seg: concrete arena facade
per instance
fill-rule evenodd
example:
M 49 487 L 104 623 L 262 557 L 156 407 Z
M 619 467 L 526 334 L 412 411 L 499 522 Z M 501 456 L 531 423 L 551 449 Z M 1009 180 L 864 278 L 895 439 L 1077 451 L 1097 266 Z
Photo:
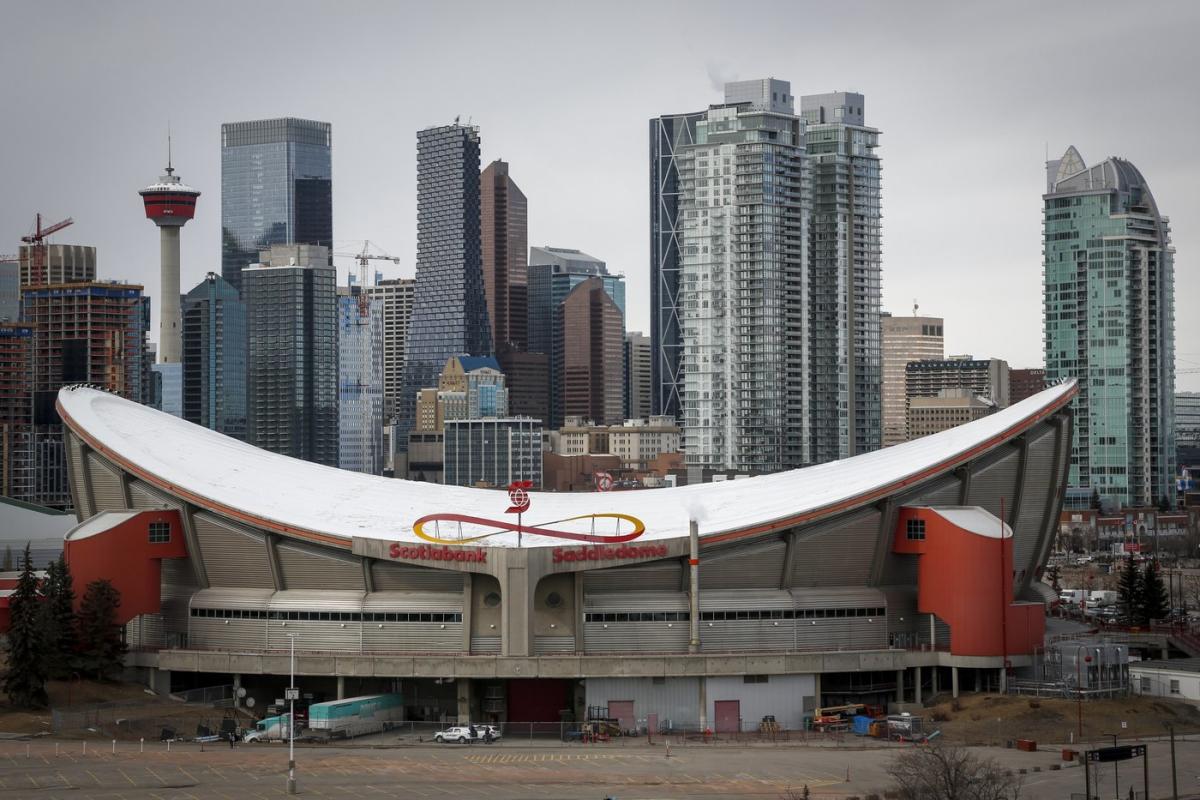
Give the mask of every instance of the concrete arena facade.
M 558 721 L 557 709 L 612 704 L 623 715 L 729 729 L 733 707 L 747 729 L 769 712 L 793 728 L 815 707 L 839 701 L 908 701 L 964 681 L 997 687 L 1005 662 L 1020 667 L 1041 635 L 1042 574 L 1062 500 L 1069 460 L 1074 382 L 1066 382 L 983 420 L 915 442 L 828 465 L 721 484 L 609 494 L 532 494 L 529 516 L 546 507 L 545 528 L 600 541 L 560 540 L 527 526 L 519 547 L 504 493 L 352 475 L 269 453 L 92 388 L 70 386 L 58 395 L 80 534 L 66 550 L 103 547 L 108 535 L 140 538 L 143 512 L 176 549 L 162 556 L 148 543 L 128 564 L 160 564 L 159 596 L 130 603 L 143 612 L 126 622 L 132 664 L 159 688 L 222 676 L 272 699 L 287 681 L 289 634 L 295 637 L 298 674 L 323 697 L 394 688 L 425 701 L 409 713 L 446 718 Z M 941 570 L 954 563 L 961 589 L 946 593 L 943 573 L 920 567 L 924 558 Z M 1007 631 L 991 637 L 965 636 L 966 629 Z

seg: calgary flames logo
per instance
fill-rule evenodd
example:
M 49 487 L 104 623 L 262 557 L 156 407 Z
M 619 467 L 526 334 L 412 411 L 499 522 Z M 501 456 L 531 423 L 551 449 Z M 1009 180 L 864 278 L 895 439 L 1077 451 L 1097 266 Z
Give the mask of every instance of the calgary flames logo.
M 627 542 L 638 538 L 646 531 L 642 520 L 627 514 L 613 513 L 588 514 L 540 523 L 525 525 L 522 516 L 532 506 L 529 491 L 533 485 L 531 481 L 513 481 L 508 488 L 508 497 L 511 504 L 505 513 L 519 515 L 516 524 L 502 520 L 493 520 L 470 515 L 451 513 L 439 513 L 423 516 L 413 524 L 413 532 L 419 538 L 437 544 L 460 545 L 478 541 L 507 532 L 517 532 L 519 541 L 523 533 L 565 540 L 598 544 L 611 544 Z M 567 530 L 551 527 L 586 521 L 588 530 Z M 614 521 L 611 534 L 602 530 L 608 520 Z M 573 528 L 584 528 L 583 524 L 575 524 Z

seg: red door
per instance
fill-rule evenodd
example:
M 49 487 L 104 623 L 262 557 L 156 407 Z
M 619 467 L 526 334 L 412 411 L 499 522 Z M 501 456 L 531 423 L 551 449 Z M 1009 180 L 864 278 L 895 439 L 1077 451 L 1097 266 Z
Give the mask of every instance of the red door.
M 740 700 L 726 700 L 724 701 L 715 701 L 715 713 L 716 733 L 740 733 Z
M 634 731 L 636 724 L 636 718 L 634 708 L 634 701 L 612 701 L 610 700 L 608 704 L 608 713 L 610 718 L 617 718 L 619 727 L 623 734 Z

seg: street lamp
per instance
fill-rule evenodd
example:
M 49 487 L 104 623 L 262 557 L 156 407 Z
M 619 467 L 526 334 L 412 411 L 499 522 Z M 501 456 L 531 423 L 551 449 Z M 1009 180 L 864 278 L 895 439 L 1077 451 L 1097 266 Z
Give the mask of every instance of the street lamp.
M 296 794 L 295 762 L 294 755 L 294 743 L 295 723 L 294 704 L 298 693 L 295 684 L 295 633 L 286 634 L 290 641 L 290 682 L 286 693 L 289 703 L 289 762 L 287 786 L 287 794 L 292 795 Z

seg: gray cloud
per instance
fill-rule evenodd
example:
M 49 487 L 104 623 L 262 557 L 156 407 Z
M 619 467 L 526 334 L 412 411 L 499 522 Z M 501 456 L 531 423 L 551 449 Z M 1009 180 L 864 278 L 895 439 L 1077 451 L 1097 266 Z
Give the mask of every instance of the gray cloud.
M 171 120 L 178 174 L 203 192 L 197 217 L 183 232 L 184 288 L 219 266 L 220 122 L 280 115 L 304 116 L 333 122 L 335 236 L 343 240 L 371 239 L 406 261 L 388 274 L 411 274 L 415 245 L 415 130 L 463 115 L 481 125 L 485 161 L 503 155 L 530 202 L 530 243 L 582 247 L 630 278 L 630 326 L 646 329 L 648 319 L 647 118 L 719 102 L 714 81 L 771 75 L 791 81 L 795 95 L 850 88 L 866 93 L 868 122 L 884 131 L 884 307 L 907 314 L 915 296 L 923 312 L 946 316 L 948 351 L 1006 358 L 1017 367 L 1041 363 L 1040 197 L 1046 148 L 1054 158 L 1073 143 L 1090 162 L 1113 154 L 1130 158 L 1144 173 L 1174 226 L 1179 367 L 1200 366 L 1197 271 L 1200 162 L 1193 139 L 1200 126 L 1200 65 L 1192 39 L 1200 24 L 1200 3 L 1170 2 L 1139 6 L 1113 2 L 1007 3 L 604 3 L 410 4 L 267 2 L 199 4 L 34 2 L 0 4 L 0 30 L 19 31 L 0 53 L 0 107 L 6 108 L 0 166 L 0 252 L 13 252 L 38 211 L 78 221 L 56 241 L 97 245 L 102 275 L 142 282 L 157 294 L 157 233 L 142 214 L 137 189 L 153 180 L 163 167 L 165 122 Z M 1200 389 L 1200 374 L 1179 377 L 1180 388 Z

